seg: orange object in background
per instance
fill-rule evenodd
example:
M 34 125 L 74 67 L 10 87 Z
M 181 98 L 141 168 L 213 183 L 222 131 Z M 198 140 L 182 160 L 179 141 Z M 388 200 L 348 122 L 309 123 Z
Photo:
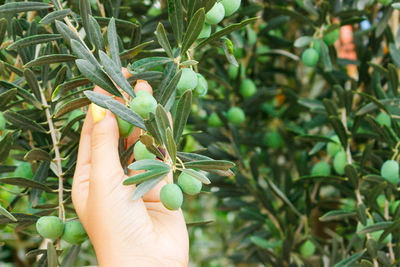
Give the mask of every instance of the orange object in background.
M 348 25 L 340 27 L 340 42 L 336 45 L 338 45 L 338 57 L 341 58 L 351 60 L 357 60 L 357 55 L 354 49 L 356 47 L 353 43 L 353 31 L 352 26 Z M 355 64 L 350 64 L 346 66 L 347 72 L 347 73 L 350 77 L 355 78 L 358 76 L 358 72 L 357 67 Z

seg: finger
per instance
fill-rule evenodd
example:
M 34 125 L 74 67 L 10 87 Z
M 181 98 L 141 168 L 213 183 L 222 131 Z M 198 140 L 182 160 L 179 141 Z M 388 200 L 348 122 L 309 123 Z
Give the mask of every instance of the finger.
M 173 178 L 172 173 L 169 173 L 167 177 L 155 186 L 148 192 L 143 196 L 143 201 L 146 202 L 160 202 L 160 192 L 163 186 L 167 183 L 166 181 L 167 179 L 168 183 L 171 183 Z
M 138 91 L 142 91 L 142 90 L 146 91 L 151 94 L 153 94 L 153 92 L 152 88 L 148 82 L 144 80 L 138 80 L 136 84 L 134 90 L 136 94 Z
M 91 156 L 90 155 L 90 139 L 91 133 L 93 126 L 93 122 L 91 114 L 90 107 L 87 113 L 85 119 L 82 129 L 79 145 L 78 155 L 76 167 L 73 179 L 72 190 L 71 194 L 73 203 L 76 211 L 81 220 L 85 220 L 84 216 L 86 213 L 85 209 L 87 201 L 89 185 L 90 165 Z

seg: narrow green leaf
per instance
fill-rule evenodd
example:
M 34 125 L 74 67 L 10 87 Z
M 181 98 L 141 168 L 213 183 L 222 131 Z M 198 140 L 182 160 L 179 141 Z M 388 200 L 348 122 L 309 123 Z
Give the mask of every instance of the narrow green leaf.
M 65 64 L 64 66 L 61 67 L 57 73 L 57 74 L 54 81 L 53 88 L 57 88 L 59 84 L 60 85 L 65 80 L 68 68 Z
M 149 180 L 154 179 L 161 177 L 165 177 L 169 172 L 169 170 L 161 169 L 155 169 L 153 170 L 144 172 L 130 177 L 123 181 L 123 185 L 129 185 L 142 183 Z
M 258 18 L 256 17 L 248 19 L 242 21 L 242 22 L 234 24 L 232 24 L 226 27 L 221 30 L 216 32 L 206 39 L 202 41 L 198 44 L 196 48 L 199 49 L 210 42 L 213 41 L 217 40 L 222 37 L 242 28 L 251 23 L 255 22 Z
M 137 55 L 146 47 L 154 42 L 155 41 L 151 40 L 144 43 L 138 45 L 133 48 L 120 53 L 120 58 L 121 60 L 125 60 L 133 58 Z
M 396 65 L 398 67 L 400 67 L 400 53 L 399 49 L 397 49 L 394 43 L 390 43 L 389 46 L 389 52 L 391 57 L 393 61 Z
M 59 54 L 55 54 L 57 55 L 47 55 L 39 57 L 29 62 L 24 65 L 25 68 L 29 68 L 33 66 L 38 66 L 52 64 L 57 63 L 61 63 L 73 61 L 77 59 L 75 56 L 71 55 Z
M 134 170 L 144 170 L 163 169 L 170 170 L 170 166 L 161 161 L 148 159 L 144 159 L 146 160 L 142 160 L 136 161 L 128 166 L 129 169 Z
M 160 144 L 162 143 L 162 140 L 161 135 L 157 126 L 157 125 L 154 114 L 150 113 L 150 115 L 148 119 L 144 120 L 144 123 L 148 132 L 153 136 L 156 141 Z
M 86 85 L 91 83 L 91 81 L 89 79 L 85 78 L 78 78 L 73 80 L 65 82 L 56 87 L 52 94 L 52 101 L 56 101 L 57 100 L 68 91 L 76 88 L 80 86 Z
M 100 50 L 99 52 L 99 56 L 101 61 L 104 68 L 107 73 L 119 87 L 132 97 L 136 97 L 133 89 L 123 74 L 120 67 L 118 67 L 114 61 L 110 59 L 106 53 Z
M 73 267 L 78 257 L 80 251 L 81 245 L 73 245 L 69 250 L 67 254 L 65 255 L 61 264 L 61 267 Z
M 157 156 L 158 159 L 164 160 L 165 158 L 164 154 L 158 149 L 154 143 L 154 138 L 148 135 L 141 135 L 140 138 L 139 138 L 142 143 L 145 144 L 147 150 Z
M 358 260 L 364 255 L 365 251 L 365 249 L 361 251 L 357 253 L 356 253 L 349 257 L 340 261 L 341 262 L 336 263 L 333 267 L 348 267 L 353 266 L 353 262 L 354 263 Z
M 83 59 L 80 59 L 76 60 L 76 65 L 83 75 L 96 84 L 113 95 L 121 97 L 122 96 L 118 89 L 116 88 L 114 84 L 107 75 L 103 71 L 92 64 L 88 61 Z
M 293 204 L 279 188 L 270 180 L 267 181 L 267 182 L 274 193 L 284 202 L 298 215 L 301 216 L 301 214 Z
M 47 245 L 47 261 L 48 267 L 56 267 L 58 266 L 57 253 L 55 248 L 52 243 L 53 242 L 48 242 Z
M 89 15 L 89 36 L 91 36 L 91 41 L 94 46 L 99 50 L 105 51 L 105 46 L 103 37 L 100 26 L 99 25 L 96 20 L 93 16 Z
M 60 21 L 56 20 L 55 23 L 58 31 L 63 37 L 65 41 L 69 44 L 70 44 L 71 40 L 75 40 L 79 42 L 80 40 L 79 36 L 71 29 L 64 23 Z
M 170 45 L 165 29 L 162 23 L 160 22 L 157 27 L 156 32 L 156 36 L 158 41 L 160 45 L 165 51 L 169 58 L 174 58 L 171 46 Z
M 165 176 L 160 176 L 157 178 L 153 178 L 155 179 L 148 180 L 138 185 L 135 190 L 132 196 L 132 200 L 136 200 L 140 198 L 149 191 L 160 182 L 162 181 L 167 174 L 163 175 Z
M 4 110 L 1 108 L 4 107 L 8 104 L 16 97 L 18 90 L 17 88 L 12 88 L 14 89 L 10 89 L 0 94 L 0 110 Z
M 89 26 L 89 15 L 91 15 L 92 14 L 89 0 L 79 0 L 79 9 L 82 20 L 82 23 L 86 33 L 88 36 L 90 41 L 92 41 L 90 31 L 91 33 Z
M 300 48 L 308 45 L 314 40 L 314 38 L 309 36 L 302 36 L 298 38 L 294 43 L 294 47 Z
M 30 179 L 19 177 L 9 177 L 11 178 L 5 177 L 7 178 L 0 178 L 0 184 L 7 184 L 19 186 L 34 188 L 40 189 L 47 192 L 52 192 L 52 190 L 47 186 L 46 185 Z
M 368 226 L 357 232 L 360 234 L 365 233 L 369 233 L 384 230 L 392 225 L 392 222 L 390 221 L 386 221 L 384 222 L 378 222 L 373 224 L 373 225 Z
M 167 113 L 163 107 L 159 104 L 158 105 L 156 109 L 156 115 L 155 119 L 156 121 L 157 127 L 161 135 L 162 140 L 165 145 L 167 144 L 166 132 L 168 128 L 172 128 L 171 127 L 167 114 Z
M 384 16 L 381 16 L 379 21 L 376 27 L 375 33 L 375 37 L 377 38 L 381 36 L 384 32 L 386 28 L 388 25 L 390 18 L 392 17 L 393 9 L 390 5 L 389 7 L 384 10 L 383 15 Z
M 57 10 L 47 14 L 46 16 L 41 19 L 39 23 L 44 24 L 49 24 L 55 21 L 56 20 L 61 20 L 72 13 L 70 9 L 63 9 L 61 10 Z
M 0 204 L 0 214 L 6 217 L 14 222 L 15 222 L 19 221 L 9 212 L 3 207 Z
M 198 168 L 204 170 L 229 170 L 229 169 L 234 167 L 236 165 L 232 162 L 223 160 L 196 160 L 198 161 L 193 161 L 187 162 L 184 164 L 186 168 Z
M 60 39 L 63 37 L 59 34 L 38 34 L 40 35 L 35 35 L 26 37 L 18 40 L 13 43 L 7 47 L 8 50 L 12 50 L 17 49 L 22 47 L 31 46 L 43 43 L 49 42 Z
M 176 162 L 177 150 L 176 144 L 174 140 L 173 134 L 170 128 L 167 128 L 166 133 L 166 147 L 169 155 L 172 161 L 172 162 L 174 166 Z
M 14 2 L 10 3 L 7 3 L 0 6 L 0 14 L 3 15 L 8 15 L 21 12 L 26 12 L 36 10 L 41 10 L 51 8 L 52 6 L 46 3 L 40 2 Z
M 99 106 L 107 109 L 106 101 L 110 101 L 115 100 L 110 96 L 96 92 L 90 91 L 85 91 L 84 93 L 86 96 L 88 98 L 94 103 Z
M 319 218 L 320 221 L 323 222 L 331 221 L 342 220 L 349 217 L 353 217 L 356 216 L 356 212 L 355 211 L 341 210 L 331 210 Z
M 329 53 L 329 49 L 328 47 L 322 39 L 320 41 L 319 39 L 321 50 L 321 61 L 325 72 L 329 72 L 333 70 L 332 64 Z
M 46 133 L 47 131 L 41 125 L 34 121 L 18 113 L 17 113 L 10 111 L 6 111 L 8 112 L 4 112 L 4 116 L 8 122 L 22 129 L 30 130 L 36 132 L 41 132 Z
M 25 79 L 29 86 L 36 98 L 36 99 L 40 100 L 41 98 L 40 90 L 39 85 L 34 72 L 33 71 L 29 69 L 25 69 L 23 74 L 24 74 Z
M 47 179 L 50 165 L 51 159 L 50 160 L 41 162 L 34 175 L 33 180 L 38 182 L 41 183 L 45 183 L 46 179 Z M 34 188 L 32 188 L 30 192 L 30 198 L 32 203 L 32 207 L 36 207 L 38 205 L 42 192 L 42 190 Z M 44 157 L 45 156 L 41 155 L 40 158 Z M 50 158 L 49 154 L 48 157 Z
M 192 92 L 191 90 L 187 90 L 182 96 L 179 101 L 177 107 L 175 115 L 174 122 L 173 126 L 174 132 L 175 143 L 178 144 L 182 135 L 185 126 L 187 122 L 187 120 L 190 114 L 190 111 L 192 103 Z
M 210 184 L 211 182 L 205 175 L 200 172 L 196 171 L 192 169 L 178 169 L 184 173 L 188 174 L 188 175 L 192 176 L 200 181 L 204 184 Z
M 180 44 L 182 40 L 183 28 L 184 24 L 183 17 L 183 9 L 181 0 L 169 0 L 167 1 L 168 5 L 168 18 L 171 24 L 175 37 L 176 41 Z
M 57 118 L 76 109 L 81 108 L 90 104 L 91 102 L 88 98 L 84 97 L 79 97 L 81 98 L 75 98 L 64 103 L 56 108 L 54 112 L 54 117 Z
M 117 101 L 117 100 L 114 99 L 112 100 L 105 101 L 106 107 L 112 112 L 120 118 L 131 124 L 144 130 L 146 130 L 142 117 L 135 112 L 128 108 L 124 105 Z
M 52 161 L 52 159 L 49 153 L 43 150 L 38 148 L 34 148 L 26 153 L 24 157 L 24 160 L 29 161 L 37 160 L 48 161 L 48 162 Z
M 175 74 L 168 84 L 165 89 L 162 93 L 160 100 L 160 104 L 164 106 L 166 106 L 169 102 L 171 98 L 171 97 L 175 95 L 176 89 L 182 74 L 182 72 L 181 70 Z
M 88 61 L 93 65 L 99 68 L 101 68 L 101 67 L 97 60 L 93 55 L 85 46 L 81 44 L 81 42 L 75 40 L 71 40 L 71 47 L 73 51 L 78 57 L 79 59 L 83 59 Z
M 181 55 L 184 55 L 186 52 L 192 45 L 197 39 L 201 32 L 203 28 L 205 21 L 205 11 L 203 7 L 196 12 L 191 20 L 187 29 L 186 30 L 183 40 L 181 52 Z
M 116 25 L 115 23 L 115 19 L 113 18 L 112 18 L 109 23 L 107 33 L 109 48 L 110 54 L 112 59 L 119 68 L 121 68 L 121 63 L 119 55 L 119 49 Z
M 5 34 L 7 30 L 8 23 L 6 18 L 2 18 L 1 20 L 0 18 L 0 44 L 2 44 L 5 36 Z
M 0 64 L 3 64 L 5 68 L 9 69 L 12 73 L 13 72 L 19 76 L 23 76 L 23 70 L 21 70 L 18 68 L 9 63 L 4 61 L 0 61 Z M 1 32 L 1 28 L 0 29 Z M 1 24 L 0 26 L 1 27 Z
M 21 213 L 12 213 L 12 215 L 16 218 L 18 223 L 34 223 L 38 220 L 38 216 Z M 15 222 L 15 221 L 5 216 L 1 216 L 0 214 L 0 224 L 16 223 Z
M 185 67 L 189 67 L 197 65 L 199 62 L 195 60 L 187 60 L 183 62 L 178 65 Z
M 166 57 L 147 57 L 149 58 L 144 58 L 136 61 L 130 66 L 131 70 L 135 72 L 142 72 L 149 69 L 154 68 L 152 67 L 163 65 L 173 61 L 173 59 Z

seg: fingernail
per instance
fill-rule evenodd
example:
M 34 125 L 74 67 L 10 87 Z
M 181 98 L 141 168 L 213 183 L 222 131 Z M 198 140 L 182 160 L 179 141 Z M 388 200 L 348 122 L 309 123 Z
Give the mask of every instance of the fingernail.
M 98 122 L 105 118 L 106 113 L 106 109 L 103 108 L 93 103 L 91 105 L 91 110 L 93 119 L 96 124 Z

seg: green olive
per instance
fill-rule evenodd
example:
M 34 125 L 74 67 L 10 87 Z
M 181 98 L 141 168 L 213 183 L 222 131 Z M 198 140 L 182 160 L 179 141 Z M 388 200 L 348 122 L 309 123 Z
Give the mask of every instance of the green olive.
M 257 89 L 255 83 L 250 79 L 246 79 L 241 83 L 240 88 L 240 93 L 244 98 L 248 98 L 252 96 L 256 93 Z
M 140 141 L 137 141 L 137 142 L 134 147 L 134 156 L 136 161 L 142 160 L 145 159 L 155 159 L 156 157 L 157 156 L 147 150 L 146 146 Z
M 216 2 L 214 5 L 206 14 L 205 22 L 208 24 L 213 25 L 217 24 L 220 22 L 221 22 L 225 15 L 225 11 L 224 7 L 220 2 Z
M 83 226 L 79 220 L 73 220 L 65 223 L 64 232 L 62 236 L 62 239 L 71 244 L 80 244 L 86 240 L 87 236 L 86 232 Z
M 241 124 L 245 121 L 245 114 L 241 108 L 237 107 L 231 107 L 227 113 L 227 117 L 228 121 L 237 126 Z
M 202 186 L 202 183 L 197 179 L 192 176 L 182 172 L 179 176 L 178 179 L 178 184 L 184 193 L 188 194 L 189 195 L 194 195 L 198 194 L 201 190 Z
M 167 209 L 172 210 L 178 210 L 181 206 L 183 202 L 183 196 L 182 191 L 178 185 L 174 184 L 167 184 L 162 187 L 162 188 L 160 192 L 160 199 L 163 204 Z
M 64 225 L 62 221 L 62 220 L 55 216 L 44 216 L 40 218 L 39 218 L 36 223 L 36 227 L 37 231 L 42 237 L 50 239 L 55 240 L 60 237 L 63 233 L 64 229 Z

